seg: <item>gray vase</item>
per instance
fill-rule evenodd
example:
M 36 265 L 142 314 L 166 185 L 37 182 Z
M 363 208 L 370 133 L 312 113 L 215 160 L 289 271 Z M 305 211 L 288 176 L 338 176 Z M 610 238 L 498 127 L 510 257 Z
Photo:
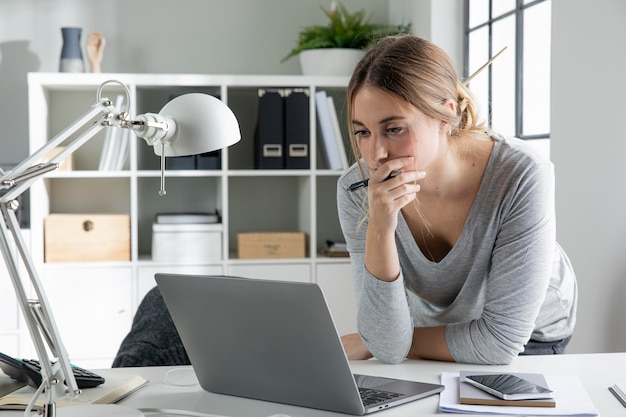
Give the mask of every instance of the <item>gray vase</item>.
M 82 28 L 73 27 L 64 27 L 61 28 L 63 43 L 60 60 L 59 71 L 62 72 L 84 72 L 85 69 L 82 52 L 80 44 Z

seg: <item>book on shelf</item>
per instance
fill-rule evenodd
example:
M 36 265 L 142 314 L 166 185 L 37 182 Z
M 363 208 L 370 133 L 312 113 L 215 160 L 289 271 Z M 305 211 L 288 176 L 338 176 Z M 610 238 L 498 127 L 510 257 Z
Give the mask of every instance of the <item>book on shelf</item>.
M 156 213 L 154 223 L 159 224 L 212 224 L 221 223 L 221 216 L 218 210 L 213 211 L 215 212 L 178 212 Z
M 105 378 L 105 382 L 97 387 L 83 389 L 80 395 L 76 397 L 69 396 L 56 399 L 55 403 L 57 407 L 63 407 L 96 404 L 112 404 L 117 402 L 131 394 L 145 385 L 149 381 L 139 375 L 123 373 L 112 370 L 98 370 L 97 373 Z M 25 409 L 31 401 L 35 393 L 35 388 L 28 386 L 24 386 L 1 397 L 0 398 L 0 409 Z M 35 404 L 34 408 L 42 408 L 45 395 L 42 393 Z
M 461 404 L 480 405 L 518 406 L 521 407 L 548 407 L 552 408 L 556 407 L 556 400 L 553 398 L 538 399 L 518 400 L 506 400 L 499 398 L 471 385 L 464 380 L 467 375 L 492 374 L 495 372 L 461 371 L 459 375 L 459 401 Z M 511 373 L 514 375 L 544 387 L 549 387 L 543 374 L 535 373 Z
M 322 142 L 321 143 L 326 159 L 327 165 L 329 170 L 342 170 L 346 168 L 342 160 L 339 148 L 334 125 L 329 106 L 328 96 L 325 91 L 321 90 L 315 93 L 316 110 L 317 118 L 319 124 Z
M 335 138 L 337 145 L 341 162 L 344 170 L 348 168 L 349 165 L 342 132 L 339 121 L 338 114 L 334 101 L 333 96 L 327 96 L 328 104 L 328 108 L 332 123 L 335 134 Z

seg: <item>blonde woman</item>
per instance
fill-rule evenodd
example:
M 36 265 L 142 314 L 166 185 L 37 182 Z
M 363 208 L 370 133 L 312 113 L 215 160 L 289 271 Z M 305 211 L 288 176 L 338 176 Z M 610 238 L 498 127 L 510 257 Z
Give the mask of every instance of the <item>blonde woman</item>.
M 574 331 L 577 293 L 576 277 L 568 258 L 555 239 L 554 184 L 553 164 L 537 155 L 520 139 L 502 137 L 479 123 L 477 107 L 465 86 L 460 82 L 449 57 L 430 41 L 411 35 L 385 38 L 372 47 L 354 70 L 347 92 L 349 121 L 353 134 L 351 139 L 357 162 L 338 181 L 338 208 L 341 225 L 350 253 L 358 312 L 358 334 L 345 335 L 342 340 L 349 359 L 366 359 L 373 356 L 386 363 L 398 363 L 408 357 L 482 364 L 507 364 L 520 354 L 563 353 Z

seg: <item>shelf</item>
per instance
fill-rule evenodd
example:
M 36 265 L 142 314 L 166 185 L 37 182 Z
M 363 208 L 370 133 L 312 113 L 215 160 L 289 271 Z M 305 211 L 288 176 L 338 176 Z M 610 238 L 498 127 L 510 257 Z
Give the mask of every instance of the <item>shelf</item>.
M 165 176 L 166 196 L 159 196 L 161 182 L 160 159 L 144 141 L 131 135 L 128 145 L 128 155 L 121 170 L 98 170 L 106 136 L 104 130 L 74 153 L 72 171 L 52 171 L 41 181 L 35 183 L 30 191 L 31 249 L 36 267 L 46 283 L 60 296 L 60 287 L 53 281 L 98 277 L 98 288 L 106 294 L 106 276 L 115 274 L 116 278 L 110 282 L 132 300 L 129 311 L 134 311 L 146 292 L 154 285 L 154 273 L 166 271 L 205 274 L 228 274 L 272 279 L 332 283 L 331 277 L 343 283 L 336 288 L 350 287 L 349 258 L 328 258 L 320 253 L 327 240 L 340 241 L 342 237 L 336 210 L 336 182 L 341 172 L 327 169 L 320 150 L 315 112 L 314 93 L 321 88 L 334 98 L 342 125 L 344 144 L 349 153 L 345 123 L 345 89 L 349 79 L 342 77 L 318 77 L 266 75 L 138 74 L 102 74 L 30 73 L 28 77 L 30 149 L 32 153 L 90 109 L 96 101 L 96 91 L 102 82 L 113 79 L 125 83 L 131 95 L 130 115 L 157 111 L 175 96 L 190 92 L 201 92 L 219 97 L 233 110 L 240 124 L 242 141 L 203 160 L 167 158 Z M 259 88 L 305 88 L 310 94 L 309 169 L 255 169 L 254 160 Z M 44 244 L 43 221 L 51 213 L 110 213 L 130 215 L 131 258 L 129 262 L 86 262 L 44 263 Z M 206 262 L 156 262 L 151 259 L 153 219 L 158 212 L 212 212 L 217 210 L 223 215 L 222 260 Z M 306 238 L 306 257 L 301 259 L 237 259 L 237 234 L 241 232 L 283 232 L 287 231 L 305 232 Z M 119 86 L 112 84 L 105 87 L 102 95 L 112 99 L 124 90 Z M 89 291 L 89 285 L 83 284 L 80 289 L 103 306 L 108 304 L 98 293 Z M 74 357 L 89 357 L 88 352 L 73 352 Z M 213 167 L 213 169 L 187 169 L 191 166 Z M 89 351 L 89 346 L 75 348 Z

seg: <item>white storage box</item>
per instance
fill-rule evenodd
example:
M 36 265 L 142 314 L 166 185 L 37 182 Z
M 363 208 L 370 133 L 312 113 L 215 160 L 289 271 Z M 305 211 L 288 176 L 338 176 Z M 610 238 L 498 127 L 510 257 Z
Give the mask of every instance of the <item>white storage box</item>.
M 222 224 L 158 224 L 153 224 L 152 249 L 152 260 L 162 262 L 187 263 L 203 263 L 222 260 L 222 234 L 223 228 Z

